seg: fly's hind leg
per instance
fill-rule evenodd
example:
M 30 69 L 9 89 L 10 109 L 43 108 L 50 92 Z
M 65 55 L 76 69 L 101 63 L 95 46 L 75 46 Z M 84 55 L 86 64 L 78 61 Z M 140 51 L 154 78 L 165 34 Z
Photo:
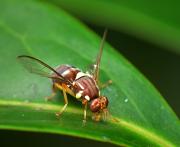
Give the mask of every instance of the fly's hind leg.
M 50 95 L 46 97 L 45 98 L 46 101 L 49 101 L 53 99 L 57 92 L 57 89 L 54 83 L 53 83 L 52 87 L 52 91 L 51 95 Z
M 66 85 L 62 84 L 63 89 L 62 87 L 62 89 L 64 98 L 64 102 L 65 104 L 64 105 L 59 112 L 56 113 L 56 115 L 59 119 L 60 116 L 65 110 L 68 104 L 68 101 L 66 91 Z

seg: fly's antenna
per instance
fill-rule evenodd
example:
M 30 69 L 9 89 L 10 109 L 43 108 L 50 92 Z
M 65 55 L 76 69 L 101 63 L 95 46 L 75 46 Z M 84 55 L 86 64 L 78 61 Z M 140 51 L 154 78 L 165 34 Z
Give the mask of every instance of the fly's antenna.
M 102 55 L 103 49 L 105 42 L 105 41 L 107 34 L 108 30 L 107 27 L 104 31 L 102 39 L 100 45 L 99 52 L 97 56 L 95 65 L 94 78 L 96 81 L 97 82 L 98 82 L 99 74 L 99 69 Z

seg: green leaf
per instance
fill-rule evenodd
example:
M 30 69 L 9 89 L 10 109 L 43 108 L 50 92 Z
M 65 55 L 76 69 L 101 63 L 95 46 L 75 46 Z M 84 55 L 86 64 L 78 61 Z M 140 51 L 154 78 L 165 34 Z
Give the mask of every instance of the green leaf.
M 165 48 L 180 54 L 180 40 L 179 42 L 180 34 L 179 8 L 180 2 L 177 0 L 173 1 L 166 1 L 162 0 L 158 1 L 149 1 L 149 2 L 142 0 L 130 0 L 126 1 L 112 0 L 111 1 L 105 0 L 99 0 L 101 1 L 93 0 L 89 1 L 73 0 L 52 0 L 48 2 L 57 4 L 81 18 L 86 21 L 92 23 L 102 26 L 105 26 L 111 28 L 130 34 L 147 41 L 161 46 Z
M 104 82 L 111 79 L 114 83 L 101 91 L 105 95 L 109 98 L 109 111 L 111 115 L 110 119 L 106 122 L 93 122 L 91 119 L 91 114 L 88 110 L 88 120 L 86 125 L 82 127 L 83 110 L 81 104 L 75 98 L 68 96 L 70 101 L 67 110 L 58 121 L 54 115 L 63 105 L 63 96 L 59 93 L 54 101 L 50 102 L 45 102 L 44 97 L 50 95 L 51 91 L 51 80 L 31 74 L 25 71 L 16 60 L 17 55 L 26 54 L 34 56 L 44 61 L 53 67 L 64 63 L 76 66 L 85 70 L 87 66 L 93 62 L 97 54 L 100 40 L 97 36 L 81 23 L 67 14 L 65 12 L 46 3 L 34 1 L 12 0 L 5 0 L 0 2 L 0 52 L 1 56 L 0 61 L 0 87 L 0 129 L 24 130 L 64 134 L 82 137 L 116 144 L 124 146 L 178 146 L 180 135 L 180 128 L 179 121 L 175 114 L 156 90 L 128 61 L 114 50 L 110 45 L 106 44 L 104 48 L 103 56 L 101 64 L 101 81 Z

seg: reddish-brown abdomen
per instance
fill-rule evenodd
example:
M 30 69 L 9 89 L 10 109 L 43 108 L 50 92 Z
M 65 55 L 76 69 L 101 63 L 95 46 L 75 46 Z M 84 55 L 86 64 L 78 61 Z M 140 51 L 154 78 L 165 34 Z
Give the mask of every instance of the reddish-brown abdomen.
M 90 106 L 90 110 L 93 112 L 98 112 L 100 110 L 101 106 L 100 100 L 99 99 L 95 99 L 91 102 Z
M 73 82 L 75 79 L 78 72 L 80 72 L 80 69 L 74 67 L 69 65 L 62 65 L 58 66 L 55 70 L 67 80 L 71 82 Z M 53 80 L 53 82 L 58 82 L 55 80 Z M 53 74 L 57 75 L 54 73 L 53 73 Z

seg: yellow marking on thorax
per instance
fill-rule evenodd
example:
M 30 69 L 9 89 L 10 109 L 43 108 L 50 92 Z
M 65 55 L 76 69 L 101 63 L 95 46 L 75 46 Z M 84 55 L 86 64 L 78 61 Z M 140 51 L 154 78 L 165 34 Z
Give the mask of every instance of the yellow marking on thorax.
M 65 89 L 66 93 L 67 93 L 74 97 L 75 97 L 75 95 L 73 91 L 72 91 L 67 85 Z M 62 85 L 58 83 L 54 83 L 55 87 L 56 87 L 61 90 L 63 90 L 63 89 Z

